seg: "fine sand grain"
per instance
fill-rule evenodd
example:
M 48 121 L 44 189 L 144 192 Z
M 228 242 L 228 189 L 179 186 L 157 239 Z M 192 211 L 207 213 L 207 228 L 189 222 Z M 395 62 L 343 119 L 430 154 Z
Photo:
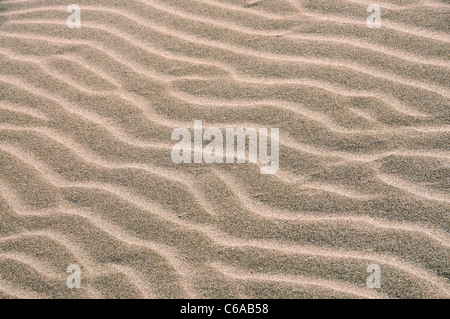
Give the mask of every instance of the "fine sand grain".
M 381 0 L 381 29 L 366 26 L 368 0 L 73 0 L 81 9 L 81 29 L 66 26 L 68 0 L 8 0 L 0 2 L 0 298 L 450 298 L 450 257 L 450 136 L 450 6 L 446 0 Z M 280 167 L 275 175 L 262 175 L 256 164 L 173 164 L 171 132 L 178 127 L 192 128 L 194 120 L 202 120 L 205 127 L 263 127 L 280 129 Z M 81 266 L 81 289 L 69 289 L 66 284 L 69 264 Z M 367 266 L 375 264 L 381 268 L 381 289 L 367 288 Z

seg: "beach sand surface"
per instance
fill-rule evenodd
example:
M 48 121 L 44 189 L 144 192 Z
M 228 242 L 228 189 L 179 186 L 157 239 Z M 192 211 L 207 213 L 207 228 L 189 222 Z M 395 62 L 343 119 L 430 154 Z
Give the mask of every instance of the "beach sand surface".
M 450 298 L 450 194 L 450 107 L 450 5 L 444 0 L 377 1 L 381 9 L 381 29 L 366 26 L 368 0 L 76 0 L 81 9 L 81 28 L 68 28 L 67 0 L 8 0 L 0 2 L 0 298 Z M 171 158 L 173 130 L 180 127 L 192 130 L 194 120 L 201 120 L 205 128 L 280 128 L 279 171 L 271 175 L 260 174 L 261 164 L 175 164 Z M 81 270 L 81 289 L 67 288 L 68 265 L 78 265 Z M 367 288 L 368 266 L 379 265 L 381 272 L 381 288 Z

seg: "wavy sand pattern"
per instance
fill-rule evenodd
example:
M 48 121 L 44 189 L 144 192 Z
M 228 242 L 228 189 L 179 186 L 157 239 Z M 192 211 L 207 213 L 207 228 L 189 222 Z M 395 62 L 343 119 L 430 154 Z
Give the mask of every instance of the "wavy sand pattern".
M 446 0 L 378 0 L 382 13 L 382 29 L 371 29 L 366 26 L 367 0 L 82 0 L 75 2 L 82 8 L 82 29 L 69 29 L 66 25 L 68 1 L 53 0 L 0 0 L 0 298 L 450 298 L 450 192 L 450 89 L 450 6 Z M 174 164 L 171 159 L 171 132 L 178 127 L 191 128 L 194 120 L 202 120 L 205 127 L 275 127 L 280 129 L 280 170 L 274 175 L 262 175 L 256 164 Z M 83 272 L 81 289 L 67 289 L 67 265 L 78 264 Z M 366 288 L 367 268 L 372 263 L 381 267 L 381 289 Z

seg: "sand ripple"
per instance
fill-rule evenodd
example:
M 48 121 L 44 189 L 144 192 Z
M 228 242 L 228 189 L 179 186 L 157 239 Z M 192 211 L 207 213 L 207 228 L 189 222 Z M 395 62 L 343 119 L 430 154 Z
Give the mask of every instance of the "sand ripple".
M 78 1 L 82 9 L 82 29 L 67 29 L 66 2 L 55 0 L 0 1 L 0 223 L 0 298 L 450 298 L 449 175 L 450 170 L 449 115 L 450 40 L 448 22 L 450 6 L 442 1 L 381 1 L 382 29 L 369 29 L 365 24 L 367 0 L 298 1 L 186 0 Z M 194 120 L 202 120 L 205 127 L 280 127 L 280 169 L 276 175 L 260 175 L 258 164 L 220 165 L 174 164 L 171 160 L 171 131 L 178 127 L 192 127 Z M 366 287 L 367 265 L 378 264 L 382 271 L 382 288 L 373 290 Z M 68 289 L 66 267 L 77 263 L 82 269 L 82 289 Z

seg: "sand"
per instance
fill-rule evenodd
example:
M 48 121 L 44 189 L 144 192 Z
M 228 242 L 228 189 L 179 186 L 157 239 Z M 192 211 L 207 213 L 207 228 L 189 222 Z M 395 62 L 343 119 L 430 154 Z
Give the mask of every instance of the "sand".
M 368 28 L 366 7 L 374 1 L 356 0 L 91 0 L 76 0 L 81 9 L 81 28 L 67 28 L 67 1 L 47 0 L 0 0 L 0 298 L 450 298 L 450 201 L 449 86 L 450 64 L 450 6 L 446 0 L 380 0 L 381 28 Z M 175 164 L 171 159 L 171 132 L 178 127 L 192 128 L 194 120 L 202 120 L 205 127 L 237 127 L 280 128 L 280 166 L 277 174 L 261 175 L 259 164 Z M 81 288 L 67 288 L 67 267 L 73 263 L 81 268 Z M 373 264 L 380 266 L 380 288 L 367 288 L 368 267 Z

